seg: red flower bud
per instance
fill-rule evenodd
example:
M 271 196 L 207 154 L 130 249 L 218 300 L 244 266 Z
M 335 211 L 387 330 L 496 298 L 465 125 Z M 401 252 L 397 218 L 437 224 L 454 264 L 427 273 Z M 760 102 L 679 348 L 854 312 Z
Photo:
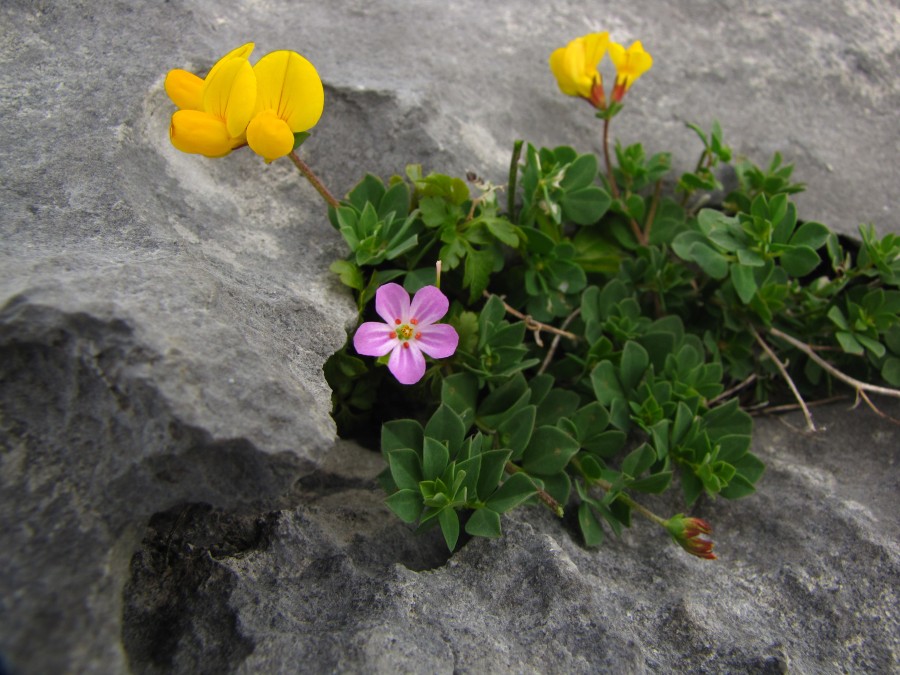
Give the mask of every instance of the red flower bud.
M 716 559 L 716 555 L 712 551 L 714 544 L 710 537 L 712 530 L 711 525 L 706 521 L 698 518 L 686 517 L 682 514 L 678 514 L 666 521 L 665 526 L 676 543 L 689 553 L 695 556 L 706 559 Z

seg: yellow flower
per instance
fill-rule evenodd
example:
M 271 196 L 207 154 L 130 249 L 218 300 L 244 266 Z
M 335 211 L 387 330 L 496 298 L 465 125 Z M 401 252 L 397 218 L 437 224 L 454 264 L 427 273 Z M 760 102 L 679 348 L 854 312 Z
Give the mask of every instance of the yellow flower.
M 574 39 L 565 47 L 556 50 L 550 55 L 549 64 L 552 72 L 556 78 L 560 89 L 566 95 L 583 97 L 599 108 L 605 107 L 601 76 L 597 68 L 605 53 L 609 40 L 608 32 L 590 34 Z
M 324 92 L 322 83 L 314 66 L 307 60 L 295 52 L 283 50 L 267 54 L 253 68 L 257 84 L 257 95 L 252 117 L 246 131 L 247 142 L 251 149 L 269 162 L 288 154 L 293 148 L 294 134 L 311 129 L 318 121 L 324 108 Z
M 247 58 L 254 48 L 253 43 L 249 43 L 228 53 L 217 62 L 204 79 L 180 69 L 170 71 L 166 77 L 165 88 L 167 93 L 179 109 L 172 117 L 170 128 L 170 139 L 174 146 L 183 152 L 215 157 L 223 156 L 245 142 L 244 134 L 256 104 L 256 78 Z
M 616 82 L 612 96 L 614 101 L 619 102 L 631 86 L 640 76 L 651 68 L 653 61 L 651 55 L 644 50 L 640 41 L 636 41 L 626 50 L 622 45 L 615 43 L 609 43 L 609 54 L 617 72 Z

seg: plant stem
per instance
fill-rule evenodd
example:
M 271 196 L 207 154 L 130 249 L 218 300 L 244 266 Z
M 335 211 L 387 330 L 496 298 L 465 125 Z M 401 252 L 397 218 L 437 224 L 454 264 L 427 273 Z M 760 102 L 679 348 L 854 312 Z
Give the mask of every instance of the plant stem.
M 521 154 L 523 144 L 523 140 L 515 140 L 509 171 L 508 189 L 507 216 L 511 222 L 516 222 L 515 215 L 515 195 L 517 184 L 518 164 Z
M 662 182 L 660 179 L 655 185 L 653 197 L 649 211 L 647 216 L 643 233 L 645 239 L 645 243 L 648 243 L 650 234 L 655 218 L 661 197 Z
M 762 338 L 753 326 L 750 326 L 750 331 L 758 343 L 775 364 L 788 385 L 801 408 L 807 423 L 807 429 L 810 431 L 817 431 L 809 409 L 792 379 L 788 373 L 785 366 L 774 352 Z
M 620 200 L 620 193 L 613 173 L 609 150 L 609 128 L 611 117 L 605 117 L 604 122 L 602 143 L 607 176 L 612 196 L 615 200 Z M 628 215 L 629 224 L 639 245 L 646 245 L 648 241 L 647 233 L 642 230 L 634 218 Z
M 544 331 L 574 340 L 580 340 L 579 336 L 575 334 L 535 320 L 531 316 L 523 314 L 506 303 L 502 296 L 497 296 L 503 304 L 506 312 L 524 321 L 527 329 L 535 332 L 537 345 L 544 346 L 539 340 L 539 335 L 540 331 Z M 484 297 L 490 298 L 493 294 L 486 290 L 483 293 Z
M 564 515 L 563 507 L 547 492 L 535 486 L 538 498 L 555 513 L 558 517 L 562 518 Z M 524 470 L 510 461 L 506 462 L 505 470 L 511 474 L 523 472 Z
M 767 330 L 770 334 L 787 342 L 804 353 L 826 371 L 833 376 L 849 385 L 859 392 L 869 392 L 900 398 L 900 390 L 871 384 L 858 380 L 842 372 L 816 354 L 813 348 L 809 345 L 781 331 L 774 326 Z
M 666 520 L 658 516 L 623 492 L 619 492 L 615 499 L 620 500 L 632 509 L 649 520 L 665 528 Z M 582 469 L 578 460 L 573 458 L 572 462 L 584 479 L 588 486 L 595 485 L 606 491 L 610 491 L 614 487 L 612 483 L 601 478 L 588 478 Z
M 324 185 L 306 163 L 298 157 L 295 151 L 291 151 L 289 154 L 290 159 L 301 173 L 312 185 L 320 194 L 330 207 L 339 208 L 339 202 Z
M 611 193 L 614 199 L 619 199 L 619 191 L 613 174 L 609 151 L 609 132 L 610 118 L 608 117 L 604 119 L 603 138 L 603 142 L 602 142 L 607 175 L 610 186 Z
M 753 383 L 757 379 L 757 375 L 755 373 L 751 373 L 746 379 L 727 390 L 724 391 L 717 396 L 707 402 L 707 406 L 711 406 L 716 403 L 730 396 L 740 390 Z
M 551 362 L 556 350 L 558 347 L 562 335 L 556 334 L 553 339 L 550 347 L 538 371 L 539 375 L 545 372 Z M 563 330 L 582 312 L 580 307 L 574 310 L 565 320 L 560 329 Z

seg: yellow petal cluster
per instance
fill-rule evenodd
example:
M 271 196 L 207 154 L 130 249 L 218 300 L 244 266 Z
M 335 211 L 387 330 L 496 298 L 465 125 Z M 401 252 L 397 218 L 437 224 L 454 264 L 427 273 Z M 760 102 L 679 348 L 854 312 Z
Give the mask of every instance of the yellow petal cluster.
M 626 49 L 621 45 L 613 43 L 609 45 L 609 54 L 617 72 L 615 90 L 613 96 L 614 100 L 619 100 L 630 87 L 640 76 L 651 68 L 653 61 L 651 56 L 644 49 L 640 41 L 636 41 Z M 617 99 L 616 92 L 620 92 Z
M 290 153 L 293 147 L 294 133 L 308 130 L 318 122 L 324 106 L 324 90 L 316 69 L 310 62 L 295 52 L 282 50 L 265 55 L 254 67 L 250 65 L 248 58 L 254 47 L 251 42 L 226 54 L 213 67 L 204 79 L 181 69 L 169 71 L 165 81 L 166 92 L 179 109 L 172 117 L 170 128 L 170 140 L 180 151 L 212 157 L 221 157 L 246 143 L 268 162 Z
M 599 66 L 607 50 L 617 72 L 616 82 L 612 94 L 613 101 L 619 102 L 633 83 L 637 79 L 652 66 L 652 57 L 644 50 L 640 41 L 636 41 L 627 50 L 621 45 L 610 41 L 608 32 L 590 34 L 576 38 L 563 47 L 555 50 L 550 56 L 549 65 L 561 91 L 566 95 L 586 98 L 595 108 L 606 109 L 606 103 Z
M 608 32 L 590 34 L 576 38 L 563 47 L 556 50 L 551 54 L 549 61 L 551 70 L 555 77 L 562 93 L 571 96 L 578 96 L 591 100 L 595 97 L 597 88 L 602 92 L 602 81 L 598 66 L 606 51 L 609 41 Z

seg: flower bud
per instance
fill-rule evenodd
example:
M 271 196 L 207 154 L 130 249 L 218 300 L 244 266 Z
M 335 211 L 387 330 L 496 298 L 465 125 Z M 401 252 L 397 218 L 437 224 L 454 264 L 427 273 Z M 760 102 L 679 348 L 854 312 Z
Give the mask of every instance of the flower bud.
M 665 521 L 665 527 L 676 543 L 689 553 L 697 557 L 713 560 L 717 556 L 712 552 L 713 542 L 709 536 L 712 532 L 711 525 L 706 521 L 698 518 L 686 517 L 682 514 L 678 514 Z

